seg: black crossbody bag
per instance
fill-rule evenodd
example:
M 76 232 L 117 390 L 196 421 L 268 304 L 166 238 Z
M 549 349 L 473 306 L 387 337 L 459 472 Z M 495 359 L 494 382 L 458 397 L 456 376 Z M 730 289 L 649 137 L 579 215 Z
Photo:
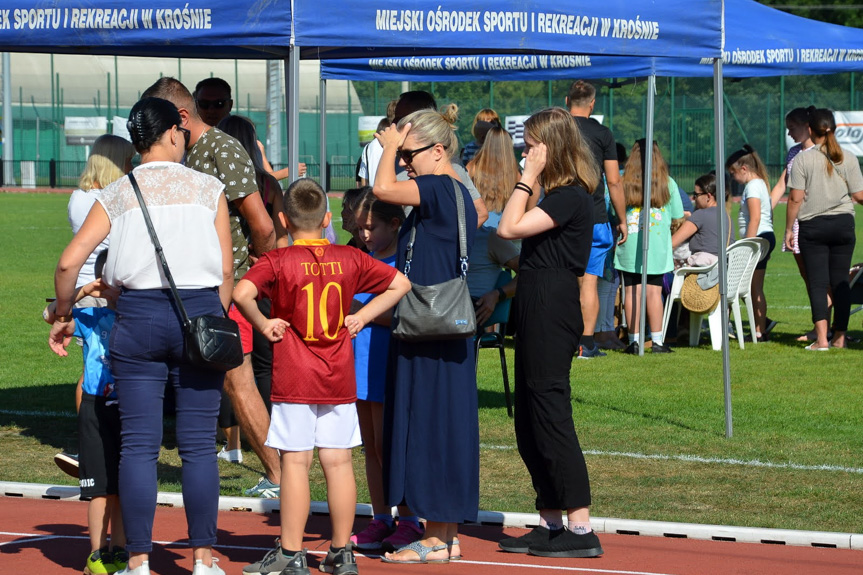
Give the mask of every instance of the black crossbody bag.
M 241 365 L 244 360 L 239 328 L 235 321 L 227 317 L 227 312 L 222 308 L 223 315 L 202 315 L 190 318 L 187 314 L 169 268 L 140 190 L 134 175 L 131 172 L 128 176 L 139 202 L 150 237 L 165 275 L 169 282 L 171 290 L 182 319 L 184 335 L 184 356 L 187 361 L 196 366 L 217 371 L 228 371 Z

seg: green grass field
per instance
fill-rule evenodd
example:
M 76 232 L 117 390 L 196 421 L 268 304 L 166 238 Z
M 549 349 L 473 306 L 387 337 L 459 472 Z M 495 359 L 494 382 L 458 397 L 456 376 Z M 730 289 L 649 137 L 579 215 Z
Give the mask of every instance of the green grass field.
M 794 338 L 811 327 L 807 298 L 791 255 L 776 251 L 768 268 L 766 288 L 770 317 L 780 321 L 770 343 L 730 348 L 735 435 L 725 438 L 721 353 L 710 350 L 706 337 L 701 348 L 678 348 L 674 355 L 634 357 L 612 352 L 607 358 L 574 362 L 572 371 L 574 416 L 591 473 L 595 516 L 863 533 L 863 396 L 860 392 L 863 344 L 826 353 L 808 353 Z M 77 348 L 67 359 L 54 356 L 47 347 L 48 326 L 39 317 L 46 298 L 53 295 L 53 270 L 60 252 L 71 236 L 66 216 L 66 194 L 0 194 L 0 222 L 7 238 L 0 253 L 0 358 L 0 480 L 75 485 L 50 460 L 59 449 L 77 450 L 72 392 L 82 364 Z M 512 422 L 506 415 L 497 352 L 487 351 L 481 355 L 479 382 L 481 441 L 481 508 L 489 510 L 533 512 L 533 497 L 529 479 L 516 450 Z M 220 463 L 223 495 L 238 495 L 258 479 L 261 465 L 249 450 L 245 466 Z M 160 463 L 161 490 L 179 490 L 179 459 L 169 431 Z M 366 500 L 361 452 L 355 458 L 361 500 Z M 850 335 L 861 339 L 861 314 L 852 316 Z M 323 499 L 322 477 L 316 467 L 313 497 Z M 775 213 L 777 231 L 784 229 L 784 205 Z M 863 243 L 859 229 L 855 261 L 863 261 Z M 512 348 L 506 352 L 512 370 Z M 335 199 L 332 211 L 340 213 Z

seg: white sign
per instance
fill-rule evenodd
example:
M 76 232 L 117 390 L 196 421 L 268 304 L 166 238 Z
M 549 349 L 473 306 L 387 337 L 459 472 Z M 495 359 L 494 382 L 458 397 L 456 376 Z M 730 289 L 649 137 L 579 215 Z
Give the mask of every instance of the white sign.
M 358 119 L 358 136 L 360 145 L 364 146 L 373 140 L 378 125 L 385 116 L 360 116 Z
M 64 128 L 67 145 L 79 145 L 88 146 L 93 144 L 97 138 L 107 132 L 107 119 L 103 117 L 66 117 Z
M 517 116 L 506 116 L 505 121 L 505 128 L 513 138 L 513 146 L 516 148 L 524 147 L 524 122 L 531 116 L 527 115 L 521 115 Z
M 116 136 L 121 137 L 131 142 L 131 136 L 127 128 L 127 118 L 120 117 L 115 115 L 112 120 L 112 134 Z

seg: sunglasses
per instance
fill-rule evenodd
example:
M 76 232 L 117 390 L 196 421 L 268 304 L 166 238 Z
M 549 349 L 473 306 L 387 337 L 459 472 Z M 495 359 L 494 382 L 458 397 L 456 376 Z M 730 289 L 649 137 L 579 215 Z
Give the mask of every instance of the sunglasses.
M 406 164 L 410 164 L 415 156 L 420 153 L 429 149 L 433 148 L 436 144 L 431 144 L 421 148 L 413 150 L 405 149 L 401 149 L 397 150 L 398 155 Z M 447 149 L 447 146 L 443 146 L 444 149 Z
M 177 129 L 177 130 L 183 134 L 186 143 L 187 145 L 190 141 L 191 133 L 188 129 L 181 127 L 178 124 Z
M 207 100 L 205 99 L 197 99 L 196 103 L 199 108 L 203 110 L 207 110 L 211 108 L 219 109 L 224 108 L 227 103 L 233 100 L 229 99 Z

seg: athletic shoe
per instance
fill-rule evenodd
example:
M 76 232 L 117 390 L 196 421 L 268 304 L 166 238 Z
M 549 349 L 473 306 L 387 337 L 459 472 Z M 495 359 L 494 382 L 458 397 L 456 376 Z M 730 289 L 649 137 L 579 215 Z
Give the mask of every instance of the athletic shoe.
M 245 495 L 250 497 L 271 498 L 280 498 L 280 486 L 273 483 L 265 477 L 261 477 L 258 483 L 253 487 L 244 491 Z
M 549 539 L 550 530 L 546 527 L 542 526 L 538 526 L 526 534 L 519 537 L 512 537 L 503 539 L 498 542 L 499 548 L 505 552 L 518 553 L 528 553 L 530 546 L 542 543 L 546 543 Z
M 212 566 L 205 566 L 201 559 L 196 560 L 193 570 L 192 575 L 225 575 L 225 572 L 217 566 L 218 559 L 212 557 Z
M 127 567 L 120 571 L 116 571 L 116 575 L 150 575 L 149 565 L 148 561 L 144 561 L 141 565 L 134 569 L 130 570 Z
M 339 549 L 334 552 L 331 548 L 323 562 L 319 566 L 319 571 L 326 573 L 331 573 L 334 575 L 358 575 L 358 570 L 355 558 L 352 549 L 352 545 L 350 542 L 344 547 Z
M 381 543 L 381 547 L 384 551 L 393 552 L 422 538 L 424 534 L 424 529 L 409 521 L 399 521 L 396 529 L 393 534 L 386 538 Z
M 243 462 L 243 455 L 241 449 L 227 450 L 223 446 L 220 452 L 218 452 L 217 457 L 230 462 L 239 464 Z
M 529 554 L 537 556 L 563 558 L 575 558 L 596 557 L 602 555 L 604 551 L 595 532 L 591 531 L 585 534 L 576 534 L 566 528 L 562 528 L 550 532 L 548 541 L 530 545 Z
M 591 348 L 587 348 L 584 346 L 580 345 L 579 348 L 577 359 L 589 359 L 608 356 L 603 352 L 595 345 Z
M 75 478 L 79 478 L 79 468 L 78 455 L 62 452 L 54 455 L 54 462 L 63 472 Z
M 125 548 L 121 547 L 113 547 L 112 552 L 111 550 L 113 564 L 118 572 L 126 568 L 129 559 L 129 555 Z
M 670 347 L 661 344 L 653 343 L 652 348 L 652 353 L 673 353 L 673 351 Z
M 623 351 L 624 354 L 637 355 L 639 354 L 639 346 L 638 342 L 631 342 Z
M 773 320 L 769 318 L 765 318 L 766 322 L 766 326 L 764 331 L 762 332 L 762 336 L 766 339 L 778 323 L 777 321 Z
M 288 568 L 293 558 L 283 555 L 278 537 L 275 541 L 275 547 L 266 553 L 262 560 L 254 563 L 243 568 L 243 575 L 277 575 Z
M 394 534 L 395 528 L 389 525 L 383 520 L 373 519 L 363 531 L 351 536 L 350 540 L 354 547 L 361 550 L 379 550 L 384 539 Z
M 84 572 L 85 575 L 106 575 L 115 573 L 118 569 L 114 564 L 112 555 L 107 549 L 94 551 L 88 556 Z

